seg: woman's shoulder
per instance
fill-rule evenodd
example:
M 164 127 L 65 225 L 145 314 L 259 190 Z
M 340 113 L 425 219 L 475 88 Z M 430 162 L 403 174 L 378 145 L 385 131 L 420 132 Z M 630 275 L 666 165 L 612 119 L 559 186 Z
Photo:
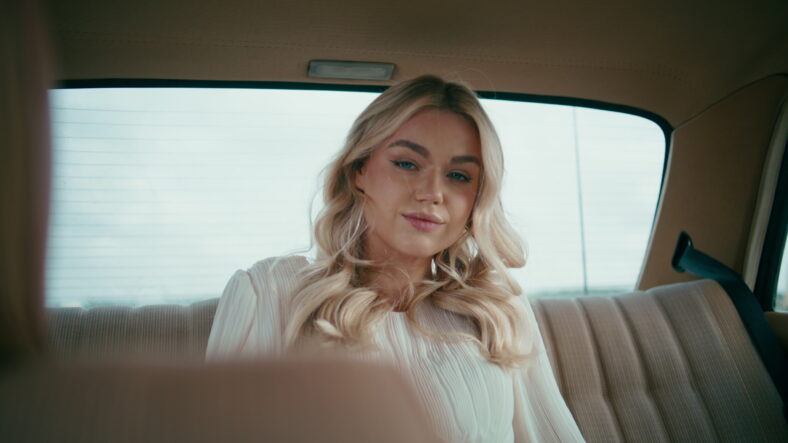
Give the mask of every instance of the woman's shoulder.
M 266 258 L 255 263 L 246 271 L 257 294 L 271 291 L 279 293 L 282 289 L 292 289 L 296 284 L 300 275 L 300 271 L 310 263 L 306 257 L 298 255 L 287 255 Z
M 207 358 L 211 359 L 248 353 L 252 355 L 277 349 L 282 332 L 282 307 L 281 299 L 291 293 L 297 285 L 299 272 L 308 262 L 305 257 L 292 255 L 288 256 L 266 258 L 255 263 L 246 270 L 239 270 L 234 273 L 227 285 L 217 307 L 208 343 Z
M 254 263 L 247 271 L 251 274 L 270 274 L 268 273 L 280 274 L 295 270 L 297 271 L 309 264 L 309 260 L 305 256 L 299 255 L 284 255 L 265 258 Z

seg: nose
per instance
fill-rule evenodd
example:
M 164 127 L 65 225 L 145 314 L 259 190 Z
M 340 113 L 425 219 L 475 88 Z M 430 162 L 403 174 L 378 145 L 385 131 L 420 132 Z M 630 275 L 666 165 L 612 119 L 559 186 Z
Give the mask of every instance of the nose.
M 426 171 L 419 184 L 416 190 L 415 195 L 416 200 L 420 202 L 434 204 L 441 204 L 444 199 L 443 178 L 440 171 L 435 170 L 433 171 Z

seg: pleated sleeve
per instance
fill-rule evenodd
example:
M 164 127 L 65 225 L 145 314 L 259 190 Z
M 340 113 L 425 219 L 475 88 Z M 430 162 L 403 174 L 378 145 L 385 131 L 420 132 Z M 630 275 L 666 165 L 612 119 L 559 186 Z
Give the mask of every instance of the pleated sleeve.
M 287 297 L 296 285 L 298 272 L 307 263 L 305 258 L 296 256 L 270 258 L 260 261 L 249 269 L 236 271 L 229 280 L 219 301 L 209 337 L 206 352 L 206 361 L 256 357 L 263 355 L 279 355 L 284 348 L 283 337 L 282 298 Z
M 515 405 L 513 423 L 516 443 L 535 442 L 583 442 L 584 439 L 576 423 L 559 390 L 533 310 L 525 297 L 521 297 L 521 316 L 530 339 L 529 344 L 533 356 L 531 361 L 513 374 L 513 382 Z

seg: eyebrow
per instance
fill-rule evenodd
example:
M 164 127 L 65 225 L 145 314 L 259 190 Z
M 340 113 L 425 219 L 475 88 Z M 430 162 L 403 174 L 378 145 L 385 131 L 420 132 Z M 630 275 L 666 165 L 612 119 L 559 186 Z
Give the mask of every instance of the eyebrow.
M 404 139 L 400 139 L 391 143 L 388 148 L 399 146 L 407 148 L 426 158 L 430 157 L 429 151 L 423 146 L 417 143 Z M 468 163 L 474 163 L 481 168 L 481 162 L 477 157 L 470 155 L 465 156 L 456 156 L 451 159 L 451 164 Z

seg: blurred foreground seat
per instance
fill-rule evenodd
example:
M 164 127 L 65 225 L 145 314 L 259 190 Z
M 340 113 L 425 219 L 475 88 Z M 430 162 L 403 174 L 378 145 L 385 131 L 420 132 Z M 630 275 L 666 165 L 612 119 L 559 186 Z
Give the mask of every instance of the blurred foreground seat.
M 250 362 L 228 365 L 137 366 L 90 364 L 44 365 L 19 368 L 0 377 L 0 439 L 5 442 L 129 442 L 434 442 L 423 412 L 407 384 L 393 370 L 376 365 L 337 361 L 313 360 Z

